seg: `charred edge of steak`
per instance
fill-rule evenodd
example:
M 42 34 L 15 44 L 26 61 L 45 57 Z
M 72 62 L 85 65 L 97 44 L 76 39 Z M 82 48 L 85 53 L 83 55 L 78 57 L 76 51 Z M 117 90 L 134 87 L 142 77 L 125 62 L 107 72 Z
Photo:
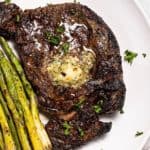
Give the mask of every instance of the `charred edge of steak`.
M 0 35 L 8 39 L 13 39 L 15 36 L 17 32 L 18 22 L 19 24 L 18 20 L 19 21 L 18 19 L 20 19 L 22 14 L 22 10 L 15 4 L 8 4 L 4 2 L 1 2 L 0 5 Z
M 93 105 L 92 98 L 89 98 L 89 101 L 84 103 L 85 104 L 79 107 L 74 109 L 73 111 L 66 115 L 63 115 L 59 114 L 58 117 L 51 115 L 50 119 L 46 126 L 46 129 L 49 136 L 52 142 L 54 150 L 69 150 L 74 149 L 85 144 L 90 141 L 95 139 L 110 131 L 111 127 L 111 123 L 104 123 L 100 121 L 99 120 L 99 114 L 93 111 Z M 67 131 L 65 127 L 68 126 L 68 130 Z M 64 126 L 64 124 L 66 124 L 68 125 Z M 103 105 L 103 100 L 102 103 L 101 105 Z M 91 96 L 94 97 L 94 95 Z
M 111 127 L 111 123 L 104 123 L 99 121 L 98 118 L 94 117 L 90 118 L 85 117 L 87 119 L 84 119 L 84 117 L 82 119 L 77 117 L 72 120 L 67 122 L 63 120 L 61 120 L 57 118 L 51 118 L 46 126 L 46 129 L 49 136 L 52 142 L 53 148 L 53 150 L 72 150 L 87 143 L 88 142 L 97 138 L 101 136 L 105 133 L 110 131 Z

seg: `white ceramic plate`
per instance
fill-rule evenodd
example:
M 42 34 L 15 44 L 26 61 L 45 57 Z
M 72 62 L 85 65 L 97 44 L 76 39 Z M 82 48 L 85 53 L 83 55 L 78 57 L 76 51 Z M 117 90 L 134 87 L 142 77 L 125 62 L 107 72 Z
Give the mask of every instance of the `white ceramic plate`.
M 144 142 L 148 136 L 150 128 L 150 116 L 149 118 L 150 110 L 150 29 L 143 16 L 135 4 L 133 0 L 80 0 L 81 4 L 85 4 L 91 8 L 100 15 L 111 28 L 115 34 L 117 38 L 120 45 L 121 51 L 121 55 L 127 49 L 138 52 L 138 57 L 131 66 L 123 61 L 124 75 L 124 79 L 126 84 L 127 90 L 125 105 L 124 109 L 125 113 L 122 115 L 118 114 L 112 117 L 107 118 L 103 118 L 103 120 L 108 120 L 113 122 L 113 126 L 111 132 L 106 135 L 98 140 L 92 142 L 80 149 L 83 150 L 131 150 L 141 150 Z M 74 0 L 67 0 L 69 1 L 61 0 L 11 0 L 23 8 L 35 8 L 40 6 L 44 6 L 48 3 L 56 3 L 71 2 Z M 136 131 L 142 131 L 145 133 L 139 137 L 135 137 Z M 149 55 L 145 58 L 142 57 L 141 53 L 146 53 Z M 45 118 L 42 116 L 43 122 L 46 122 Z
M 149 25 L 150 25 L 150 1 L 148 0 L 134 0 L 138 7 L 140 9 L 144 16 Z

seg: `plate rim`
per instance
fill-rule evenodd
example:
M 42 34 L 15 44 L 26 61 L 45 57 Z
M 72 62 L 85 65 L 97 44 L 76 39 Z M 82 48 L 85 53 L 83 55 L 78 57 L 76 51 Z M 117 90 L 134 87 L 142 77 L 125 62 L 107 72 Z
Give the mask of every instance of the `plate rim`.
M 136 6 L 140 12 L 143 16 L 145 20 L 149 27 L 150 27 L 150 18 L 147 14 L 146 12 L 140 3 L 139 0 L 133 0 Z

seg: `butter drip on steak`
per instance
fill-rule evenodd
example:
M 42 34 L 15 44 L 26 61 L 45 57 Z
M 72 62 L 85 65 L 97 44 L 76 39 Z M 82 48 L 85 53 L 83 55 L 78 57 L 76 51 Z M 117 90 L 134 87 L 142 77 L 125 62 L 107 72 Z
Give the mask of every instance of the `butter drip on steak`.
M 108 26 L 104 23 L 103 19 L 96 14 L 89 8 L 80 4 L 69 3 L 65 4 L 51 5 L 41 8 L 33 9 L 24 11 L 14 4 L 10 4 L 0 3 L 0 35 L 4 36 L 5 38 L 13 40 L 16 44 L 19 56 L 20 56 L 25 72 L 37 95 L 40 110 L 48 114 L 50 119 L 46 126 L 46 129 L 49 135 L 53 145 L 53 150 L 71 150 L 109 131 L 111 127 L 111 123 L 106 123 L 99 121 L 99 116 L 106 114 L 111 114 L 118 110 L 122 109 L 124 103 L 125 93 L 125 86 L 123 80 L 123 76 L 120 53 L 118 44 L 114 35 Z M 16 22 L 16 16 L 19 15 L 20 20 Z

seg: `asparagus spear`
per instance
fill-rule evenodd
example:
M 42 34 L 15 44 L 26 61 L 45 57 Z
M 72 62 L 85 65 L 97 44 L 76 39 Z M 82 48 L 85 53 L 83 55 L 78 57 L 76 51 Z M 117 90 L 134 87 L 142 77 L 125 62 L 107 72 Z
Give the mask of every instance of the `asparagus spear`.
M 23 122 L 23 114 L 21 105 L 18 99 L 18 97 L 15 86 L 11 86 L 14 84 L 12 76 L 7 76 L 7 82 L 8 80 L 7 85 L 10 95 L 15 102 L 16 108 L 19 114 L 22 119 Z
M 7 82 L 10 81 L 6 79 L 10 76 L 13 76 L 14 85 L 10 85 L 16 87 L 16 91 L 18 95 L 18 97 L 22 107 L 26 126 L 27 127 L 30 138 L 32 145 L 35 150 L 42 150 L 44 149 L 40 140 L 38 136 L 36 128 L 34 123 L 33 118 L 30 111 L 28 103 L 28 100 L 25 94 L 24 89 L 19 77 L 15 71 L 12 67 L 9 61 L 7 60 L 2 52 L 1 50 L 0 53 L 0 64 L 6 80 Z
M 4 137 L 5 148 L 3 149 L 10 150 L 16 150 L 16 147 L 14 142 L 13 139 L 9 126 L 7 120 L 7 118 L 2 107 L 1 102 L 0 105 L 0 123 Z
M 0 68 L 0 87 L 3 94 L 7 102 L 8 107 L 10 110 L 12 114 L 16 127 L 19 138 L 22 144 L 22 148 L 25 150 L 29 150 L 31 149 L 30 146 L 27 136 L 26 132 L 25 131 L 25 127 L 24 127 L 22 118 L 20 117 L 18 111 L 17 113 L 16 107 L 10 95 L 5 82 L 2 71 Z M 9 75 L 6 71 L 5 73 L 5 78 L 6 80 L 9 76 Z M 3 62 L 1 61 L 2 59 L 1 57 L 0 61 L 1 65 Z M 3 67 L 4 70 L 4 67 L 6 67 L 6 69 L 8 69 L 7 66 L 4 66 Z M 2 53 L 1 50 L 0 53 Z M 13 84 L 12 86 L 14 86 Z
M 7 82 L 8 80 L 7 85 L 10 95 L 15 102 L 16 108 L 19 114 L 23 121 L 23 114 L 21 105 L 18 99 L 18 97 L 15 86 L 11 86 L 14 84 L 12 76 L 7 76 Z
M 26 78 L 24 71 L 18 59 L 11 49 L 6 41 L 3 37 L 0 37 L 0 42 L 8 58 L 19 75 L 24 87 L 25 91 L 26 92 L 29 99 L 31 103 L 31 110 L 34 121 L 38 132 L 38 136 L 39 135 L 42 142 L 44 146 L 45 147 L 49 150 L 52 149 L 51 143 L 47 134 L 42 123 L 41 122 L 39 116 L 39 114 L 37 106 L 37 100 L 36 95 L 35 95 L 30 83 L 28 81 Z
M 4 144 L 2 132 L 2 129 L 0 127 L 0 150 L 4 150 Z
M 15 143 L 16 147 L 17 150 L 21 150 L 21 146 L 19 142 L 19 140 L 15 126 L 11 115 L 8 109 L 6 102 L 5 102 L 1 92 L 0 90 L 0 102 L 2 105 L 4 111 L 7 117 L 8 115 L 9 117 L 8 121 L 9 127 L 11 130 L 12 135 Z

